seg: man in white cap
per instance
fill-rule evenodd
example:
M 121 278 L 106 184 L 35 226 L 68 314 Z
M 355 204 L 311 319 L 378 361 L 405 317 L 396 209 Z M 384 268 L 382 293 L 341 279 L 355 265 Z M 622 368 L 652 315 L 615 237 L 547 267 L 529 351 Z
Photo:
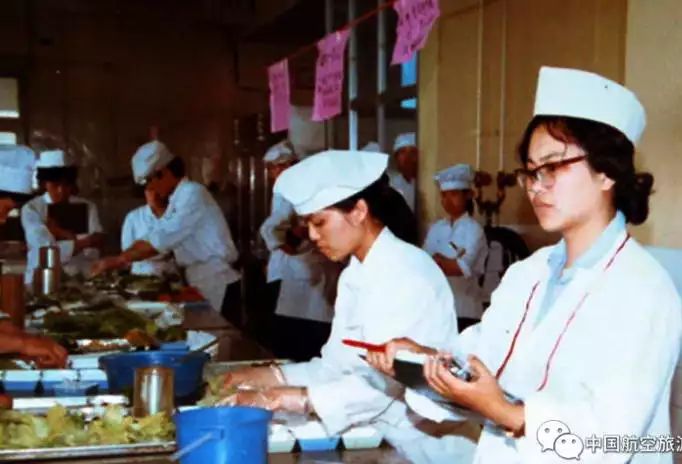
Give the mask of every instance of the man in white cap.
M 295 360 L 309 359 L 317 354 L 329 336 L 337 278 L 340 271 L 338 264 L 333 263 L 316 250 L 308 238 L 307 228 L 298 219 L 291 204 L 279 194 L 273 193 L 271 214 L 261 226 L 260 233 L 270 253 L 267 269 L 267 282 L 275 310 L 274 329 L 271 335 L 274 355 Z M 298 161 L 290 142 L 284 140 L 273 146 L 267 151 L 264 157 L 270 180 L 274 184 L 280 175 Z
M 238 252 L 233 242 L 230 231 L 222 211 L 208 190 L 201 184 L 191 181 L 186 177 L 184 163 L 181 158 L 173 155 L 161 142 L 153 141 L 141 146 L 134 155 L 131 162 L 135 183 L 146 186 L 162 198 L 168 198 L 168 206 L 156 227 L 143 238 L 139 239 L 118 255 L 101 260 L 92 268 L 95 274 L 111 269 L 125 268 L 135 262 L 144 260 L 172 251 L 178 265 L 184 268 L 187 281 L 201 292 L 215 310 L 220 311 L 237 325 L 241 324 L 240 273 L 231 266 L 238 260 Z
M 462 330 L 480 320 L 483 312 L 480 287 L 478 281 L 483 274 L 487 249 L 486 238 L 482 227 L 471 215 L 473 211 L 473 198 L 472 191 L 474 175 L 474 169 L 469 164 L 457 164 L 438 172 L 434 177 L 440 187 L 441 205 L 448 216 L 431 225 L 423 246 L 424 250 L 431 255 L 447 277 L 454 295 L 458 318 L 458 326 Z
M 313 412 L 319 416 L 328 434 L 335 435 L 355 425 L 369 423 L 415 462 L 468 462 L 475 443 L 464 437 L 452 435 L 443 440 L 424 431 L 432 424 L 413 422 L 401 400 L 403 388 L 389 378 L 371 370 L 360 357 L 363 351 L 343 343 L 347 339 L 374 344 L 393 336 L 418 338 L 438 344 L 447 342 L 447 337 L 457 330 L 451 290 L 441 271 L 425 252 L 399 239 L 387 228 L 383 219 L 385 191 L 390 188 L 383 179 L 389 156 L 379 153 L 352 151 L 327 151 L 307 158 L 283 173 L 275 185 L 275 193 L 281 194 L 307 222 L 310 238 L 326 257 L 338 262 L 350 261 L 340 276 L 331 335 L 319 357 L 303 363 L 241 370 L 227 374 L 225 383 L 229 386 L 246 385 L 259 390 L 240 391 L 226 402 L 297 412 Z
M 127 213 L 123 223 L 121 234 L 121 249 L 128 249 L 136 240 L 145 238 L 159 223 L 168 206 L 168 199 L 160 196 L 146 184 L 143 192 L 146 204 Z M 171 274 L 177 274 L 178 270 L 171 252 L 164 254 L 160 254 L 147 260 L 134 262 L 131 267 L 131 273 L 139 275 L 152 275 L 161 276 Z
M 88 200 L 75 195 L 77 188 L 77 175 L 78 169 L 63 150 L 50 150 L 41 153 L 36 165 L 37 171 L 36 176 L 40 189 L 44 192 L 24 205 L 21 211 L 22 224 L 25 231 L 28 248 L 28 259 L 26 275 L 26 281 L 30 283 L 33 279 L 33 272 L 38 265 L 39 249 L 44 246 L 57 245 L 60 250 L 60 257 L 64 271 L 70 274 L 86 273 L 94 260 L 99 259 L 99 250 L 105 240 L 96 205 Z M 79 220 L 85 227 L 81 230 L 72 230 L 69 223 L 52 216 L 51 205 L 84 205 L 84 216 Z
M 0 224 L 4 224 L 9 216 L 13 214 L 31 196 L 35 159 L 33 151 L 28 147 L 17 145 L 0 145 Z M 44 367 L 63 367 L 66 361 L 67 355 L 66 350 L 47 337 L 29 335 L 18 329 L 8 320 L 0 319 L 0 353 L 12 353 L 34 358 Z M 0 407 L 12 403 L 9 399 L 0 394 Z
M 416 180 L 419 154 L 416 142 L 416 134 L 414 132 L 401 134 L 396 137 L 393 148 L 393 154 L 397 171 L 389 171 L 390 184 L 395 189 L 402 194 L 412 211 L 415 212 L 416 198 Z
M 475 463 L 555 463 L 574 459 L 586 464 L 672 464 L 674 455 L 668 446 L 656 446 L 657 440 L 670 441 L 670 412 L 671 388 L 682 345 L 682 304 L 671 278 L 655 258 L 628 233 L 626 224 L 642 224 L 647 218 L 654 176 L 635 170 L 635 147 L 645 126 L 645 109 L 632 91 L 602 76 L 582 70 L 542 67 L 539 74 L 534 113 L 523 134 L 518 152 L 522 165 L 516 173 L 543 230 L 562 233 L 562 240 L 509 267 L 494 293 L 482 321 L 456 337 L 452 352 L 468 358 L 471 377 L 468 381 L 457 378 L 433 358 L 425 366 L 424 374 L 431 388 L 452 403 L 465 407 L 486 419 L 475 457 Z M 422 353 L 435 352 L 402 340 L 389 343 L 385 352 L 393 352 L 398 346 Z M 373 363 L 378 367 L 390 362 L 386 359 Z M 627 446 L 624 437 L 641 446 Z M 450 416 L 441 408 L 441 420 Z

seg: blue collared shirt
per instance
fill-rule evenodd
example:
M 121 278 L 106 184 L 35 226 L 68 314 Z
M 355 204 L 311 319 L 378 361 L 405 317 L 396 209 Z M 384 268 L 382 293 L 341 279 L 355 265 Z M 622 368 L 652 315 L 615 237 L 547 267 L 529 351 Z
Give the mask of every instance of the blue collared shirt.
M 574 262 L 570 268 L 564 269 L 567 258 L 567 253 L 565 241 L 561 240 L 550 254 L 548 258 L 548 263 L 550 270 L 550 276 L 544 298 L 533 325 L 537 326 L 547 314 L 560 295 L 572 280 L 578 268 L 590 268 L 600 261 L 612 247 L 617 238 L 626 230 L 625 216 L 618 210 L 613 219 L 592 246 Z

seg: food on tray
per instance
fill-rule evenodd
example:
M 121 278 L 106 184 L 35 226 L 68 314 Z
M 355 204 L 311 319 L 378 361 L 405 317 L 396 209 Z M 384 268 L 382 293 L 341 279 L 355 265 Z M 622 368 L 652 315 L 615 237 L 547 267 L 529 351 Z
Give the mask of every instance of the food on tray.
M 69 411 L 62 406 L 53 406 L 44 416 L 16 411 L 0 411 L 0 448 L 13 449 L 97 445 L 125 444 L 168 441 L 174 438 L 174 425 L 165 413 L 160 413 L 143 418 L 135 418 L 126 414 L 126 410 L 121 405 L 108 405 L 101 416 L 88 422 L 81 413 Z
M 196 404 L 200 406 L 215 406 L 222 399 L 232 395 L 237 392 L 237 387 L 231 386 L 225 386 L 224 379 L 225 381 L 225 374 L 208 377 L 208 379 L 204 397 Z

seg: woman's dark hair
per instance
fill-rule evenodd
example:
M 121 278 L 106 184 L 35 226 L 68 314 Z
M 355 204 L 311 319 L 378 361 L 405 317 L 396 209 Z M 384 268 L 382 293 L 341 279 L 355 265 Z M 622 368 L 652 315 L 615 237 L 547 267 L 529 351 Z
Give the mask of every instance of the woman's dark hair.
M 654 177 L 648 172 L 639 173 L 634 170 L 634 145 L 622 132 L 608 125 L 598 122 L 579 118 L 551 116 L 536 116 L 531 120 L 524 133 L 518 151 L 521 163 L 525 166 L 528 160 L 530 142 L 533 132 L 539 127 L 544 127 L 552 137 L 565 143 L 572 143 L 581 147 L 586 153 L 588 163 L 595 172 L 602 173 L 614 181 L 614 207 L 625 215 L 627 222 L 637 225 L 642 223 L 647 219 L 649 211 L 649 197 L 652 192 Z
M 414 245 L 418 244 L 418 234 L 416 218 L 402 195 L 390 186 L 387 174 L 383 174 L 379 179 L 358 193 L 331 206 L 344 212 L 350 212 L 361 198 L 367 203 L 371 216 L 384 225 L 398 238 Z
M 33 196 L 32 194 L 28 194 L 12 192 L 0 190 L 0 198 L 9 198 L 13 200 L 19 206 L 21 206 L 31 199 Z
M 181 178 L 185 177 L 186 173 L 185 166 L 184 162 L 182 158 L 176 155 L 166 166 L 173 175 L 173 176 L 177 178 Z
M 77 181 L 78 169 L 76 166 L 66 166 L 62 167 L 38 168 L 37 170 L 36 177 L 39 183 L 50 181 L 53 182 L 65 182 L 75 186 Z

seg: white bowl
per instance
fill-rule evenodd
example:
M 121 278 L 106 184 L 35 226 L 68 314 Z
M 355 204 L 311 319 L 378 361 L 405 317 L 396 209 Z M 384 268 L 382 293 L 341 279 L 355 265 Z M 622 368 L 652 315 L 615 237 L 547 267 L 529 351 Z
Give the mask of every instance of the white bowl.
M 342 439 L 345 449 L 366 449 L 379 447 L 383 438 L 382 434 L 372 426 L 358 426 L 350 429 L 346 432 L 342 434 Z

